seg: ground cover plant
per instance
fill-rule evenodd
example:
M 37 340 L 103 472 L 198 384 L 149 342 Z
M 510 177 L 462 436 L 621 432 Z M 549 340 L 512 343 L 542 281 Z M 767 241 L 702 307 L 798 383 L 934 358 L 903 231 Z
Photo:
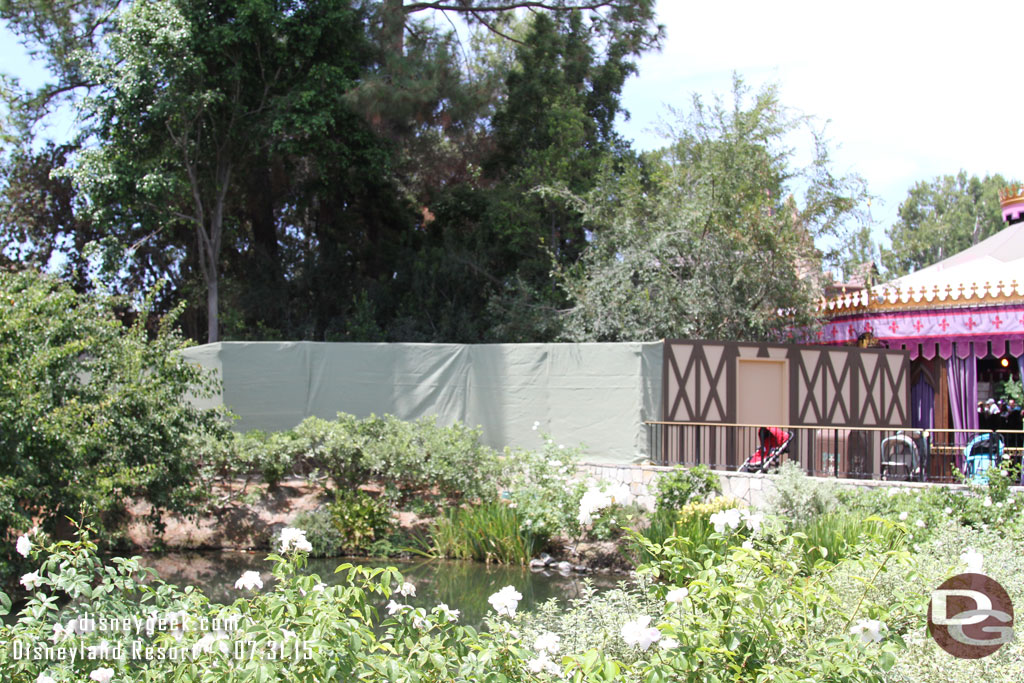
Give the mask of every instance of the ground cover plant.
M 41 537 L 26 536 L 19 546 L 37 569 L 21 578 L 30 595 L 14 620 L 0 629 L 0 638 L 11 645 L 0 650 L 0 672 L 9 680 L 177 681 L 314 680 L 465 681 L 580 681 L 757 680 L 760 675 L 783 681 L 788 674 L 818 680 L 876 680 L 892 663 L 884 654 L 898 650 L 898 638 L 879 643 L 863 640 L 830 605 L 830 565 L 823 565 L 816 575 L 799 580 L 784 548 L 749 549 L 727 543 L 733 531 L 727 523 L 716 540 L 726 541 L 724 551 L 710 550 L 700 564 L 672 552 L 672 544 L 641 572 L 654 580 L 601 597 L 588 594 L 558 614 L 550 609 L 535 616 L 517 611 L 521 593 L 509 585 L 488 598 L 494 612 L 484 632 L 459 624 L 459 612 L 445 605 L 414 607 L 409 602 L 416 590 L 397 571 L 340 565 L 348 580 L 330 588 L 302 569 L 311 546 L 301 529 L 283 529 L 268 560 L 275 583 L 269 587 L 257 565 L 234 582 L 240 597 L 228 606 L 211 603 L 198 590 L 174 587 L 147 576 L 134 559 L 100 560 L 89 531 L 75 541 L 47 545 Z M 22 656 L 27 648 L 75 646 L 91 656 L 60 661 Z M 82 615 L 118 617 L 136 625 L 122 630 Z M 764 627 L 776 625 L 766 640 Z
M 147 577 L 134 560 L 101 561 L 89 533 L 77 540 L 48 545 L 44 535 L 27 534 L 16 547 L 35 568 L 21 578 L 29 596 L 16 617 L 0 630 L 0 640 L 13 644 L 80 644 L 100 658 L 58 662 L 15 657 L 14 645 L 0 651 L 0 674 L 11 680 L 182 680 L 239 680 L 540 681 L 827 681 L 1016 680 L 1024 654 L 1018 642 L 979 662 L 955 660 L 941 652 L 923 629 L 929 588 L 979 562 L 1019 600 L 1024 599 L 1017 577 L 1024 568 L 1016 541 L 1024 530 L 1021 500 L 1011 492 L 997 504 L 986 487 L 962 490 L 832 491 L 849 509 L 797 522 L 743 507 L 726 498 L 686 504 L 678 514 L 677 532 L 657 543 L 636 532 L 632 539 L 648 553 L 636 569 L 641 580 L 602 594 L 588 591 L 568 605 L 552 602 L 529 614 L 517 609 L 522 595 L 514 585 L 490 595 L 492 614 L 483 632 L 461 624 L 458 610 L 445 605 L 413 606 L 415 588 L 393 570 L 341 566 L 347 580 L 331 588 L 304 572 L 305 557 L 313 548 L 303 529 L 285 529 L 276 540 L 268 573 L 255 566 L 237 579 L 238 599 L 229 605 L 214 605 L 198 591 L 169 586 Z M 69 619 L 82 612 L 145 617 L 184 613 L 195 619 L 219 617 L 230 628 L 159 628 L 118 634 L 78 628 Z M 934 523 L 924 520 L 926 508 L 936 501 L 956 500 L 985 516 L 977 528 L 963 525 L 964 515 L 943 510 Z M 177 648 L 186 655 L 174 661 L 117 656 L 132 647 Z M 790 500 L 814 500 L 818 480 L 792 475 Z M 503 534 L 517 529 L 516 508 L 497 502 L 490 514 L 508 514 Z M 476 515 L 487 506 L 462 510 Z
M 501 502 L 491 502 L 464 508 L 453 509 L 438 517 L 431 525 L 429 547 L 424 554 L 434 557 L 472 560 L 489 563 L 526 564 L 540 552 L 546 539 L 531 532 L 517 509 Z

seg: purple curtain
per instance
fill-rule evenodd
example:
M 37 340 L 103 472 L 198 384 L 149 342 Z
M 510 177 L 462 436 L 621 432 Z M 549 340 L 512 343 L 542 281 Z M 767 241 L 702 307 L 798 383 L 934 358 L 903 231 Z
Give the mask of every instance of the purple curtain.
M 1024 356 L 1018 356 L 1017 361 L 1019 377 L 1019 381 L 1024 385 Z M 1024 486 L 1024 460 L 1021 460 L 1021 466 L 1020 485 Z M 1021 406 L 1022 410 L 1024 410 L 1024 406 Z M 1021 435 L 1017 435 L 1018 440 Z M 1012 344 L 1011 346 L 1011 353 L 1012 351 Z
M 954 429 L 958 430 L 954 436 L 954 443 L 961 448 L 966 445 L 978 430 L 976 360 L 972 354 L 967 358 L 960 358 L 954 353 L 947 361 L 949 388 L 949 395 Z M 962 471 L 964 455 L 960 451 L 957 455 L 957 465 Z
M 911 425 L 916 429 L 928 430 L 934 428 L 934 390 L 925 378 L 923 372 L 911 389 Z

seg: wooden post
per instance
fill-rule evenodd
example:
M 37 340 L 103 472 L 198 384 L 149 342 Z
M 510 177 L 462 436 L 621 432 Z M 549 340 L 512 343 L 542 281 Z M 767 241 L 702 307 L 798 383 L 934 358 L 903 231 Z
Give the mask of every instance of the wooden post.
M 934 417 L 935 423 L 934 427 L 937 429 L 948 429 L 950 424 L 949 418 L 950 414 L 949 389 L 947 368 L 945 363 L 941 362 L 941 359 L 936 358 L 939 368 L 939 391 L 935 394 Z

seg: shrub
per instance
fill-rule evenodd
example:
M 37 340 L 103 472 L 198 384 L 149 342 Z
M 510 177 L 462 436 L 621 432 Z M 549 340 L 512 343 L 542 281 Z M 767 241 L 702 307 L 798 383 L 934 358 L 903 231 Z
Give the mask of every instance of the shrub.
M 334 502 L 329 506 L 332 522 L 341 536 L 343 550 L 350 552 L 366 550 L 372 543 L 385 537 L 394 528 L 391 513 L 385 501 L 372 497 L 362 490 L 354 489 L 342 489 L 337 491 Z
M 158 321 L 150 318 L 152 294 L 135 313 L 136 323 L 126 328 L 115 313 L 131 305 L 126 300 L 100 295 L 80 295 L 51 277 L 28 271 L 17 273 L 0 271 L 0 424 L 0 527 L 9 535 L 38 524 L 50 532 L 67 535 L 66 515 L 75 518 L 88 513 L 96 520 L 113 522 L 128 497 L 141 497 L 153 505 L 150 520 L 159 529 L 162 510 L 193 514 L 206 491 L 195 486 L 198 460 L 190 447 L 204 434 L 226 435 L 227 429 L 221 412 L 197 408 L 190 399 L 210 396 L 216 387 L 215 379 L 176 353 L 188 345 L 172 328 L 174 313 Z M 160 322 L 152 334 L 148 324 Z
M 270 489 L 276 489 L 282 480 L 294 472 L 296 459 L 295 455 L 299 446 L 296 432 L 292 431 L 270 433 L 266 436 L 259 434 L 253 438 L 248 439 L 248 445 L 257 445 L 252 443 L 262 438 L 262 447 L 256 450 L 253 464 L 263 480 Z
M 652 596 L 646 588 L 650 580 L 639 579 L 628 583 L 624 582 L 614 589 L 599 593 L 585 580 L 579 598 L 571 599 L 568 604 L 553 599 L 538 606 L 534 612 L 523 615 L 522 622 L 523 641 L 531 644 L 544 633 L 553 633 L 559 636 L 563 652 L 581 653 L 593 650 L 601 652 L 609 659 L 613 659 L 626 665 L 632 665 L 644 655 L 638 648 L 628 645 L 621 637 L 622 627 L 628 622 L 645 614 L 660 613 L 663 602 Z
M 932 531 L 949 522 L 955 522 L 970 531 L 999 527 L 1011 532 L 1022 528 L 1024 521 L 1019 513 L 1024 499 L 1008 491 L 1005 499 L 998 501 L 987 486 L 970 486 L 965 490 L 936 485 L 920 489 L 908 489 L 884 487 L 858 487 L 836 491 L 841 508 L 864 517 L 873 515 L 904 523 L 910 534 L 908 538 L 912 544 L 919 544 L 931 537 Z
M 880 603 L 865 599 L 865 587 L 860 588 L 852 603 L 843 605 L 836 587 L 835 566 L 818 564 L 809 578 L 802 575 L 802 566 L 791 561 L 788 547 L 739 548 L 729 539 L 733 534 L 727 531 L 722 540 L 731 541 L 693 555 L 671 540 L 656 551 L 657 559 L 637 570 L 667 583 L 651 587 L 668 603 L 659 623 L 659 638 L 672 637 L 675 646 L 647 659 L 643 670 L 664 680 L 704 681 L 708 672 L 730 672 L 718 680 L 753 681 L 882 681 L 905 646 L 901 634 L 879 628 L 880 642 L 860 642 L 853 627 L 858 619 L 873 619 L 880 623 L 895 623 L 905 618 L 913 606 L 899 600 Z M 895 551 L 878 555 L 849 569 L 869 588 L 878 567 L 900 554 Z
M 357 554 L 369 552 L 374 546 L 380 548 L 394 528 L 392 516 L 386 504 L 381 500 L 373 497 L 359 489 L 344 489 L 336 492 L 334 502 L 313 511 L 305 511 L 296 516 L 293 525 L 306 530 L 308 539 L 313 548 L 310 554 L 315 557 L 334 557 L 346 554 Z
M 769 508 L 786 521 L 790 528 L 804 526 L 810 523 L 817 517 L 836 508 L 837 500 L 833 482 L 808 477 L 799 466 L 791 462 L 784 462 L 774 478 L 774 491 L 769 497 Z
M 626 546 L 620 550 L 624 557 L 635 566 L 653 560 L 653 555 L 647 551 L 648 544 L 660 545 L 676 533 L 676 524 L 678 520 L 678 510 L 663 508 L 654 511 L 648 518 L 646 527 L 634 527 L 627 537 Z M 638 537 L 644 539 L 647 543 L 640 541 Z
M 336 526 L 330 510 L 325 506 L 311 511 L 302 511 L 293 519 L 292 526 L 306 530 L 307 539 L 312 547 L 311 557 L 336 557 L 343 554 L 344 540 L 341 533 Z
M 354 488 L 368 482 L 370 473 L 366 450 L 367 435 L 360 420 L 350 414 L 339 413 L 335 422 L 315 417 L 307 418 L 295 428 L 291 456 L 293 461 L 306 469 L 315 469 L 321 471 L 331 479 L 337 489 Z
M 291 474 L 316 472 L 325 474 L 337 489 L 353 489 L 372 481 L 381 485 L 388 502 L 400 507 L 415 497 L 433 504 L 469 500 L 491 500 L 497 497 L 496 479 L 500 467 L 497 455 L 479 441 L 480 431 L 458 423 L 445 427 L 429 417 L 412 423 L 390 416 L 361 419 L 341 412 L 334 422 L 315 417 L 307 418 L 294 429 L 267 435 L 257 431 L 235 436 L 224 443 L 199 442 L 195 444 L 206 464 L 203 470 L 207 477 L 226 483 L 235 478 L 259 476 L 272 487 Z
M 189 449 L 200 463 L 198 474 L 200 480 L 208 490 L 212 490 L 215 484 L 233 490 L 237 479 L 242 478 L 244 482 L 240 491 L 226 494 L 224 499 L 211 502 L 222 503 L 240 493 L 255 479 L 262 479 L 258 462 L 265 451 L 266 434 L 256 430 L 245 433 L 231 432 L 224 436 L 198 435 L 189 442 Z
M 549 538 L 559 534 L 577 538 L 581 530 L 578 520 L 580 501 L 586 488 L 586 484 L 577 478 L 577 462 L 582 448 L 560 448 L 549 436 L 541 434 L 542 446 L 540 450 L 506 449 L 502 462 L 501 484 L 505 490 L 503 495 L 517 511 L 518 516 L 524 523 L 529 521 L 528 529 L 544 546 Z
M 894 566 L 881 573 L 867 597 L 876 602 L 899 600 L 917 600 L 914 618 L 909 619 L 900 627 L 907 641 L 908 649 L 898 659 L 893 669 L 892 680 L 909 681 L 940 681 L 952 683 L 969 683 L 986 682 L 1015 683 L 1021 680 L 1021 663 L 1024 659 L 1024 643 L 1018 635 L 995 654 L 980 660 L 959 659 L 938 651 L 923 622 L 931 590 L 952 576 L 965 571 L 966 567 L 961 555 L 970 548 L 983 554 L 983 573 L 998 581 L 1007 591 L 1014 606 L 1024 605 L 1024 582 L 1019 581 L 1024 572 L 1024 555 L 1020 551 L 1020 535 L 1005 527 L 971 530 L 966 529 L 953 522 L 946 522 L 936 529 L 931 538 L 914 550 L 914 564 L 907 566 Z M 856 579 L 850 578 L 847 585 L 852 586 Z M 850 605 L 852 601 L 848 597 L 845 604 Z
M 480 443 L 480 430 L 458 423 L 445 427 L 436 424 L 436 418 L 429 417 L 413 422 L 405 422 L 387 414 L 382 417 L 371 416 L 359 424 L 365 446 L 366 465 L 375 479 L 385 487 L 385 495 L 399 506 L 412 496 L 436 496 L 453 501 L 488 501 L 498 497 L 495 482 L 499 469 L 499 460 L 492 450 Z
M 676 468 L 669 472 L 664 472 L 659 475 L 655 485 L 656 508 L 676 510 L 693 501 L 701 502 L 707 499 L 710 495 L 721 494 L 722 489 L 718 476 L 705 465 L 698 465 L 691 468 Z
M 1021 464 L 1007 459 L 1002 461 L 998 467 L 988 472 L 986 494 L 995 502 L 1004 502 L 1010 497 L 1010 487 L 1019 484 L 1021 480 Z M 984 488 L 976 486 L 972 484 L 975 489 Z
M 712 539 L 714 527 L 711 521 L 712 515 L 730 509 L 739 508 L 740 502 L 730 497 L 717 497 L 707 502 L 692 502 L 683 506 L 680 510 L 659 509 L 651 517 L 649 526 L 631 533 L 626 555 L 636 565 L 652 561 L 660 547 L 671 541 L 676 547 L 676 551 L 694 559 L 702 552 L 709 548 L 719 551 L 723 549 L 721 537 Z
M 645 512 L 636 502 L 626 505 L 615 503 L 608 507 L 601 510 L 594 515 L 592 524 L 587 530 L 586 534 L 589 539 L 601 541 L 614 539 L 620 537 L 627 529 L 636 525 L 639 519 L 641 519 Z

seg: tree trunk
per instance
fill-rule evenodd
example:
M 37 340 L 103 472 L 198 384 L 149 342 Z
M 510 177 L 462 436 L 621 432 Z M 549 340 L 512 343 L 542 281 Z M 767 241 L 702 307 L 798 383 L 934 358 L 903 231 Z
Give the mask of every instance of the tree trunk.
M 404 0 L 384 0 L 384 5 L 382 9 L 382 28 L 384 32 L 383 43 L 393 56 L 398 56 L 404 55 L 404 45 L 405 11 L 403 7 Z
M 212 277 L 207 277 L 207 311 L 208 333 L 208 343 L 213 343 L 219 341 L 219 311 L 218 280 L 216 269 L 213 269 Z
M 259 256 L 258 262 L 263 265 L 274 267 L 276 276 L 278 245 L 274 207 L 275 196 L 269 161 L 264 154 L 258 166 L 248 176 L 248 191 L 247 213 L 252 227 L 254 252 Z

